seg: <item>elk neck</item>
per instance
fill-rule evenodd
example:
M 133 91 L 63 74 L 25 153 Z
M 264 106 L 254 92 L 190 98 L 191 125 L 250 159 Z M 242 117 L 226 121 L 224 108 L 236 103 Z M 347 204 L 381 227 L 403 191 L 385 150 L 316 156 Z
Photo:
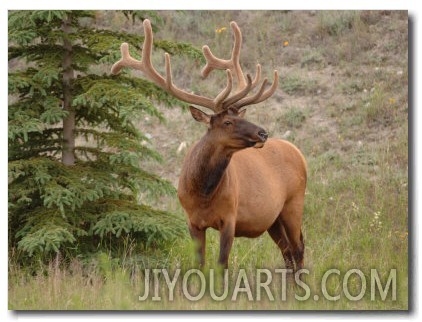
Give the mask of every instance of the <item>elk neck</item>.
M 223 178 L 226 169 L 231 159 L 233 152 L 224 148 L 224 146 L 215 142 L 212 137 L 208 133 L 199 141 L 193 149 L 191 154 L 190 167 L 188 175 L 190 179 L 190 184 L 193 192 L 198 195 L 207 199 L 211 199 L 217 190 Z

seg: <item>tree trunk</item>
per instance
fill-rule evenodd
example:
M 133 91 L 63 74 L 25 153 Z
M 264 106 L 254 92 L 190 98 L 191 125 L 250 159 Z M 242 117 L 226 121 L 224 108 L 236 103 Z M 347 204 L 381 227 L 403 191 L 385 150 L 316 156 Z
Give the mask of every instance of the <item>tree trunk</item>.
M 75 128 L 75 111 L 72 106 L 72 85 L 74 77 L 74 70 L 72 67 L 72 43 L 68 36 L 71 32 L 71 19 L 69 15 L 63 20 L 62 29 L 65 35 L 63 44 L 64 54 L 62 63 L 63 71 L 63 109 L 68 112 L 68 116 L 63 121 L 63 134 L 62 157 L 62 163 L 69 166 L 74 165 L 75 159 L 74 149 L 75 147 L 75 136 L 74 132 Z

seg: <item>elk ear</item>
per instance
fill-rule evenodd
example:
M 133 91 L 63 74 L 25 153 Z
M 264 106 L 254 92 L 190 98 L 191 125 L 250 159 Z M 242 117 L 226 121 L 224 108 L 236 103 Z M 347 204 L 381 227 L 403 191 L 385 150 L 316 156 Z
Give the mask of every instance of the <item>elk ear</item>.
M 192 106 L 189 106 L 190 111 L 192 116 L 196 121 L 204 123 L 208 125 L 210 124 L 211 116 L 200 110 Z

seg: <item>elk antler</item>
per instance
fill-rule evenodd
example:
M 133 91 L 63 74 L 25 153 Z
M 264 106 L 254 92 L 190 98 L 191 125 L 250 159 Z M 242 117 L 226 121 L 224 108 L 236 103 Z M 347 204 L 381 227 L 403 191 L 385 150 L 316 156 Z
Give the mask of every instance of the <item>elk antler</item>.
M 247 96 L 256 86 L 260 80 L 261 76 L 261 66 L 257 63 L 255 76 L 253 80 L 249 74 L 244 75 L 240 65 L 240 51 L 242 40 L 241 31 L 235 22 L 231 22 L 231 26 L 234 34 L 234 44 L 231 59 L 225 60 L 215 57 L 211 52 L 208 46 L 203 46 L 203 53 L 207 63 L 201 72 L 204 79 L 210 74 L 210 72 L 215 69 L 226 70 L 227 76 L 227 86 L 213 99 L 187 92 L 178 88 L 172 81 L 172 75 L 170 57 L 168 53 L 165 53 L 165 78 L 156 70 L 152 64 L 151 59 L 153 40 L 153 35 L 150 21 L 146 18 L 143 23 L 145 33 L 145 37 L 142 50 L 143 56 L 141 61 L 137 60 L 130 56 L 128 43 L 121 44 L 121 50 L 122 58 L 112 66 L 111 72 L 116 75 L 122 68 L 127 67 L 142 71 L 150 80 L 163 89 L 177 98 L 185 102 L 205 107 L 217 113 L 230 107 L 231 108 L 239 109 L 244 106 L 259 103 L 270 97 L 275 91 L 278 85 L 278 74 L 276 70 L 274 72 L 274 81 L 270 89 L 264 90 L 268 79 L 264 79 L 258 92 L 251 96 Z M 236 78 L 237 86 L 237 92 L 230 96 L 233 85 L 233 74 Z

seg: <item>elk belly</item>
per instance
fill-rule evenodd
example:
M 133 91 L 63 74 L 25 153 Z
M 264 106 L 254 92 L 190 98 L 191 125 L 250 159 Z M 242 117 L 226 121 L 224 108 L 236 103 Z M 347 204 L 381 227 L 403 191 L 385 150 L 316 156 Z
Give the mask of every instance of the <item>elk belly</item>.
M 261 211 L 251 212 L 249 210 L 244 212 L 240 211 L 236 219 L 235 237 L 247 237 L 252 238 L 257 237 L 269 229 L 269 228 L 274 222 L 278 216 L 279 212 L 277 210 L 273 209 L 268 212 L 261 207 Z
M 256 193 L 248 198 L 243 198 L 239 201 L 236 219 L 236 229 L 235 236 L 253 237 L 257 237 L 266 231 L 274 222 L 281 212 L 283 205 L 284 198 L 279 197 L 280 193 L 276 193 L 274 189 L 268 189 L 266 193 Z

